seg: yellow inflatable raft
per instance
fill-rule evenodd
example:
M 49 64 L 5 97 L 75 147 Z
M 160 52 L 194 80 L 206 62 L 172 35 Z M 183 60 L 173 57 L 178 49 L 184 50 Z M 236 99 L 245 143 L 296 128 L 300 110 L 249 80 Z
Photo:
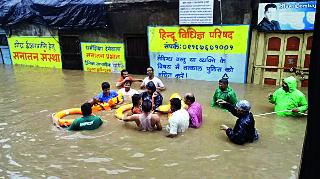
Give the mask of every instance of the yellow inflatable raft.
M 132 109 L 133 105 L 131 102 L 130 104 L 126 104 L 121 106 L 117 109 L 115 113 L 115 117 L 119 119 L 120 120 L 122 120 L 124 116 L 124 112 Z
M 74 120 L 75 119 L 62 119 L 65 117 L 69 115 L 82 115 L 81 108 L 69 108 L 71 109 L 66 109 L 53 114 L 52 117 L 54 123 L 62 127 L 70 126 Z M 109 110 L 116 105 L 122 102 L 123 102 L 123 98 L 121 94 L 114 98 L 113 98 L 106 103 L 102 103 L 92 106 L 92 112 L 95 112 L 103 110 Z
M 170 109 L 171 108 L 170 103 L 166 105 L 163 105 L 159 106 L 158 111 L 164 113 L 169 113 Z M 170 96 L 170 100 L 173 98 L 179 98 L 181 101 L 181 107 L 186 109 L 187 107 L 187 106 L 180 95 L 177 93 L 175 93 Z

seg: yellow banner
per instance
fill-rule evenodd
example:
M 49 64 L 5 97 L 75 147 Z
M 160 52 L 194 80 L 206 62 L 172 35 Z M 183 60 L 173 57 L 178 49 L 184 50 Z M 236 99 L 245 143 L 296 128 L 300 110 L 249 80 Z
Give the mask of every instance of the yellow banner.
M 125 68 L 124 43 L 81 43 L 82 58 L 83 62 L 83 67 L 84 71 L 99 72 L 119 72 Z
M 32 36 L 28 37 L 13 36 L 8 38 L 8 40 L 10 51 L 11 58 L 14 64 L 19 64 L 26 65 L 43 67 L 58 68 L 62 68 L 61 55 L 59 42 L 57 37 L 36 37 Z
M 188 52 L 207 53 L 209 52 L 221 54 L 245 54 L 247 51 L 247 47 L 249 27 L 248 25 L 231 25 L 229 26 L 194 26 L 186 27 L 182 26 L 170 27 L 149 27 L 149 46 L 150 52 Z

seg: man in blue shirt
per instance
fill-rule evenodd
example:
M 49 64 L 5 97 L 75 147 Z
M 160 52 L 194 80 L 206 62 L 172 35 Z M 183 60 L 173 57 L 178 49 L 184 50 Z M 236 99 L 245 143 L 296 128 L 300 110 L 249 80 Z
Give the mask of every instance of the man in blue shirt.
M 104 102 L 106 103 L 111 99 L 118 96 L 118 93 L 116 91 L 112 90 L 110 90 L 110 84 L 107 82 L 103 82 L 101 86 L 102 88 L 102 92 L 100 93 L 91 100 L 93 101 L 90 101 L 91 105 L 99 103 L 104 103 Z

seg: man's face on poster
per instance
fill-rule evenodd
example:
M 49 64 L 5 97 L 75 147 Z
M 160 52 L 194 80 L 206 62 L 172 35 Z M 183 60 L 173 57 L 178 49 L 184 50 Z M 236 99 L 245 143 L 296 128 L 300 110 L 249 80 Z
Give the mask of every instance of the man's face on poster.
M 265 12 L 265 16 L 269 21 L 276 20 L 276 14 L 277 8 L 268 8 L 268 11 Z

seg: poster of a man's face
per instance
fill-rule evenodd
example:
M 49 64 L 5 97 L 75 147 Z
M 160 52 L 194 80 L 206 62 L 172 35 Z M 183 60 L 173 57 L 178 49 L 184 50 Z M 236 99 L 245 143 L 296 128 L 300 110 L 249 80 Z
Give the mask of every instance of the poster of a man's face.
M 263 30 L 269 31 L 276 30 L 281 30 L 280 27 L 278 20 L 277 22 L 276 20 L 277 6 L 274 4 L 267 4 L 264 9 L 265 9 L 264 13 L 264 17 L 258 25 L 258 29 Z
M 293 30 L 313 30 L 314 26 L 314 19 L 316 10 L 317 2 L 311 0 L 305 1 L 283 2 L 283 0 L 275 0 L 271 2 L 274 2 L 269 4 L 270 0 L 260 0 L 258 12 L 258 24 L 257 29 L 265 31 Z
M 277 6 L 274 4 L 269 4 L 265 6 L 265 16 L 269 21 L 276 20 L 276 18 L 275 20 L 276 16 Z

